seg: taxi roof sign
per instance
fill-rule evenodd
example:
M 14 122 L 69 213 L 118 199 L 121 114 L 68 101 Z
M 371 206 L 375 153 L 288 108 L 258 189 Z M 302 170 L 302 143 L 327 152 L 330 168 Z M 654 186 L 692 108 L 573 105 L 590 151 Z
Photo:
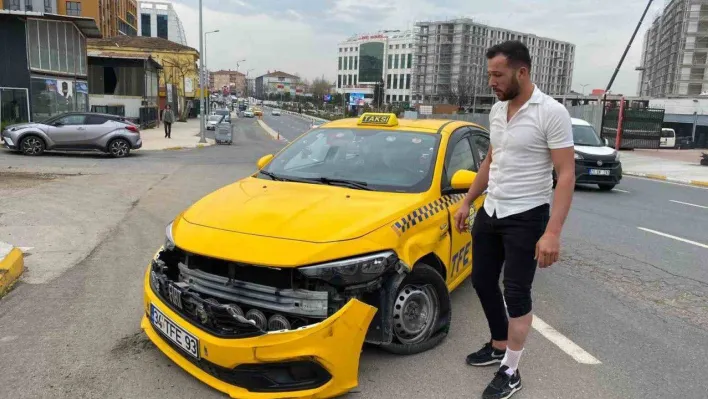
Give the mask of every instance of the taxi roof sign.
M 359 119 L 357 123 L 358 125 L 381 126 L 385 126 L 390 127 L 398 125 L 398 119 L 394 113 L 364 113 Z

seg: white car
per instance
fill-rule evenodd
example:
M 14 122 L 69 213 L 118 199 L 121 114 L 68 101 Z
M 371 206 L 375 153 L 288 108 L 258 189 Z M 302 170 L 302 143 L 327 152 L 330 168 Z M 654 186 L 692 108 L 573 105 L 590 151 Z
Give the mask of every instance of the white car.
M 273 109 L 271 113 L 274 116 L 280 116 L 281 114 L 281 110 L 279 109 Z
M 209 116 L 207 120 L 206 127 L 207 130 L 215 130 L 217 125 L 219 124 L 224 117 L 223 115 L 213 114 Z
M 243 112 L 244 117 L 254 118 L 254 113 L 252 109 L 248 109 L 244 111 Z

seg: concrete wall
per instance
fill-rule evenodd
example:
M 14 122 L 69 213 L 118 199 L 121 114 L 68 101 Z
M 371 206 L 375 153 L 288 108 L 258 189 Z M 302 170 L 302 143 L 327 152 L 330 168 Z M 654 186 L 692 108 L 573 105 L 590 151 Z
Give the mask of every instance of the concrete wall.
M 666 114 L 691 115 L 696 112 L 700 115 L 704 115 L 708 114 L 708 98 L 671 98 L 665 99 L 651 99 L 648 105 L 653 108 L 664 108 Z
M 123 105 L 125 108 L 125 117 L 136 118 L 140 117 L 140 110 L 142 99 L 142 97 L 106 95 L 90 94 L 89 97 L 89 108 L 94 105 L 99 106 L 110 106 Z

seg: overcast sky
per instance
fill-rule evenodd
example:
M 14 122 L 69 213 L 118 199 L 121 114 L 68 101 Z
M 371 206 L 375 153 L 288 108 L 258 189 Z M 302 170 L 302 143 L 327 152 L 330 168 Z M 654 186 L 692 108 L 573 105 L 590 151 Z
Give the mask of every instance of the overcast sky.
M 208 34 L 207 61 L 209 69 L 236 69 L 238 60 L 247 59 L 238 66 L 241 73 L 251 69 L 248 76 L 257 76 L 275 69 L 312 79 L 323 75 L 332 81 L 336 79 L 337 43 L 356 33 L 367 33 L 385 29 L 410 29 L 416 21 L 470 17 L 486 24 L 571 42 L 577 46 L 572 89 L 588 93 L 593 88 L 605 88 L 646 5 L 646 0 L 391 0 L 203 0 L 204 32 L 219 29 L 219 33 Z M 612 87 L 612 92 L 635 96 L 638 76 L 634 68 L 639 65 L 644 31 L 654 16 L 662 9 L 664 2 L 660 1 L 653 4 Z M 189 45 L 199 49 L 198 0 L 179 0 L 172 2 L 184 25 Z

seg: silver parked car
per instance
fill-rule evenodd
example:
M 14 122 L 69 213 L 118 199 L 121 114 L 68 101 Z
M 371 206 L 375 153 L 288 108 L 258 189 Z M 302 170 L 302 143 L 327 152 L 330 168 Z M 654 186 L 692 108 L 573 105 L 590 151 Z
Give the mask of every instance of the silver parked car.
M 58 150 L 79 151 L 96 150 L 108 153 L 112 156 L 118 158 L 127 156 L 132 149 L 138 149 L 142 147 L 139 127 L 120 116 L 88 112 L 70 112 L 57 115 L 40 122 L 18 124 L 7 126 L 0 134 L 2 140 L 7 148 L 20 151 L 27 155 L 40 155 L 46 150 Z

